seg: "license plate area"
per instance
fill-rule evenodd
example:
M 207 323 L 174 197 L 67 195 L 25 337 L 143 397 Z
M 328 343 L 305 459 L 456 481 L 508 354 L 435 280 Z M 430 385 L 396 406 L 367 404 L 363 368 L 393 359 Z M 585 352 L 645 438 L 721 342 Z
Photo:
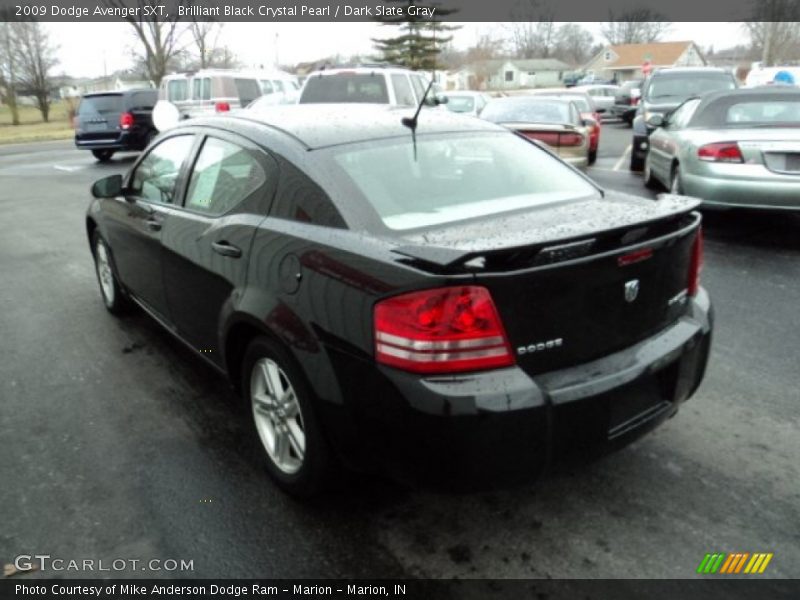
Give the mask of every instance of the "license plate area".
M 612 440 L 640 427 L 649 421 L 661 415 L 672 407 L 678 367 L 677 361 L 654 374 L 648 375 L 610 394 L 609 401 L 609 408 L 608 439 Z
M 86 131 L 91 133 L 96 132 L 103 132 L 107 130 L 107 122 L 103 121 L 98 123 L 87 123 L 85 126 Z

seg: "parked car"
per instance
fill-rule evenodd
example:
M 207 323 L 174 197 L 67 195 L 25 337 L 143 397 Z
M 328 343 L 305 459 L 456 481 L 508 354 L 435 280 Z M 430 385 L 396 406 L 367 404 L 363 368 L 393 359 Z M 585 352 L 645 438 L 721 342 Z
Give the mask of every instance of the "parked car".
M 641 171 L 644 167 L 645 159 L 649 149 L 649 136 L 654 129 L 646 123 L 654 113 L 664 115 L 675 109 L 686 99 L 714 91 L 736 89 L 737 83 L 733 74 L 727 69 L 704 67 L 693 68 L 683 67 L 681 68 L 668 68 L 657 70 L 646 79 L 633 123 L 633 134 L 631 147 L 630 170 Z
M 152 112 L 157 100 L 157 91 L 153 89 L 132 89 L 124 91 L 91 93 L 83 95 L 76 111 L 74 140 L 77 148 L 91 151 L 97 160 L 103 162 L 110 160 L 116 151 L 139 151 L 145 148 L 157 133 L 152 120 Z
M 164 77 L 159 88 L 159 101 L 172 103 L 177 109 L 181 119 L 224 113 L 246 107 L 263 94 L 260 79 L 251 71 L 242 71 L 226 69 L 203 69 L 192 72 L 171 74 Z
M 299 100 L 299 104 L 322 103 L 368 103 L 387 104 L 395 106 L 418 106 L 429 84 L 429 80 L 421 73 L 403 68 L 379 65 L 365 66 L 325 69 L 309 74 L 301 90 Z M 432 92 L 430 96 L 431 101 L 435 98 Z
M 481 92 L 467 91 L 452 91 L 447 93 L 447 97 L 448 101 L 445 107 L 451 112 L 478 117 L 485 106 L 492 99 L 486 94 Z
M 298 103 L 300 87 L 297 77 L 289 73 L 278 70 L 268 71 L 253 71 L 253 74 L 258 80 L 261 90 L 262 95 L 253 102 L 262 102 L 264 105 L 291 104 Z
M 800 88 L 753 88 L 711 93 L 703 97 L 687 100 L 674 112 L 665 116 L 651 115 L 649 125 L 656 127 L 650 138 L 650 150 L 645 161 L 644 176 L 647 185 L 665 185 L 674 193 L 691 195 L 704 199 L 703 207 L 800 210 Z
M 482 112 L 481 118 L 502 125 L 529 139 L 536 140 L 547 145 L 563 160 L 580 169 L 586 168 L 589 161 L 589 133 L 587 125 L 574 102 L 565 99 L 549 97 L 519 96 L 492 100 Z
M 600 141 L 601 129 L 601 116 L 606 110 L 597 106 L 593 98 L 584 90 L 576 87 L 568 89 L 556 88 L 542 88 L 529 91 L 526 93 L 537 95 L 547 96 L 565 99 L 569 100 L 575 103 L 579 110 L 588 130 L 589 138 L 589 146 L 588 165 L 595 164 Z
M 606 84 L 592 84 L 590 85 L 580 85 L 572 89 L 576 90 L 585 91 L 591 98 L 597 108 L 603 110 L 603 114 L 609 114 L 615 102 L 615 97 L 619 90 L 619 86 Z
M 272 478 L 292 494 L 307 495 L 325 488 L 339 465 L 474 484 L 536 477 L 551 462 L 577 451 L 600 452 L 628 443 L 674 414 L 703 379 L 712 328 L 711 302 L 699 283 L 701 260 L 700 219 L 694 198 L 667 197 L 658 202 L 602 190 L 541 146 L 492 123 L 431 110 L 410 121 L 413 112 L 378 106 L 295 106 L 239 115 L 188 120 L 163 134 L 126 173 L 96 181 L 85 224 L 106 309 L 117 315 L 131 302 L 141 307 L 235 384 L 246 402 L 254 441 Z
M 625 81 L 619 88 L 614 98 L 614 102 L 609 111 L 611 116 L 620 119 L 630 125 L 632 125 L 641 95 L 641 88 L 643 84 L 643 80 L 637 80 Z

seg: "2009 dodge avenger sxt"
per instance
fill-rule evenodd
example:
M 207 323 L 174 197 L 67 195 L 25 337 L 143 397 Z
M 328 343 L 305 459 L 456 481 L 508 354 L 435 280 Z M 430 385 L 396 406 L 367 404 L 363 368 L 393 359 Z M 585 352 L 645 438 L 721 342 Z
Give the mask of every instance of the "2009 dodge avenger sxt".
M 701 383 L 709 351 L 712 317 L 708 296 L 698 283 L 703 253 L 697 201 L 668 194 L 655 201 L 604 191 L 542 147 L 496 125 L 429 109 L 414 123 L 395 108 L 333 105 L 273 107 L 270 111 L 187 121 L 159 137 L 125 175 L 97 181 L 85 222 L 105 306 L 115 314 L 135 302 L 229 378 L 246 399 L 268 472 L 290 493 L 306 496 L 323 488 L 338 465 L 385 469 L 401 475 L 433 475 L 450 480 L 497 481 L 535 476 L 550 462 L 579 449 L 602 450 L 628 442 L 673 414 Z

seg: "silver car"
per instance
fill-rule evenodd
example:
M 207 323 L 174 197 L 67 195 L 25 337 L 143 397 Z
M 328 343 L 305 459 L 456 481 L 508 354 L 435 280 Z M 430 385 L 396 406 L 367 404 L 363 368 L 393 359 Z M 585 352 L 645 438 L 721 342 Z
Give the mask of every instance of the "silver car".
M 645 184 L 651 186 L 664 185 L 674 193 L 702 198 L 705 207 L 800 210 L 800 88 L 776 86 L 716 92 L 686 101 L 666 117 L 654 113 L 648 119 L 648 124 L 656 128 L 650 137 L 650 149 L 645 162 L 644 174 Z

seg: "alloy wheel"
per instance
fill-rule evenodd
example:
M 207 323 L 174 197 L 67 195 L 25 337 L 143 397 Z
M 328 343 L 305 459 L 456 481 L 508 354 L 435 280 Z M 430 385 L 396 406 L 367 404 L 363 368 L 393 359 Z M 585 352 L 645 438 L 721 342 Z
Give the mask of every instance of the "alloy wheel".
M 114 278 L 107 249 L 104 243 L 98 239 L 95 249 L 96 268 L 98 278 L 105 303 L 109 306 L 113 305 L 115 297 Z

